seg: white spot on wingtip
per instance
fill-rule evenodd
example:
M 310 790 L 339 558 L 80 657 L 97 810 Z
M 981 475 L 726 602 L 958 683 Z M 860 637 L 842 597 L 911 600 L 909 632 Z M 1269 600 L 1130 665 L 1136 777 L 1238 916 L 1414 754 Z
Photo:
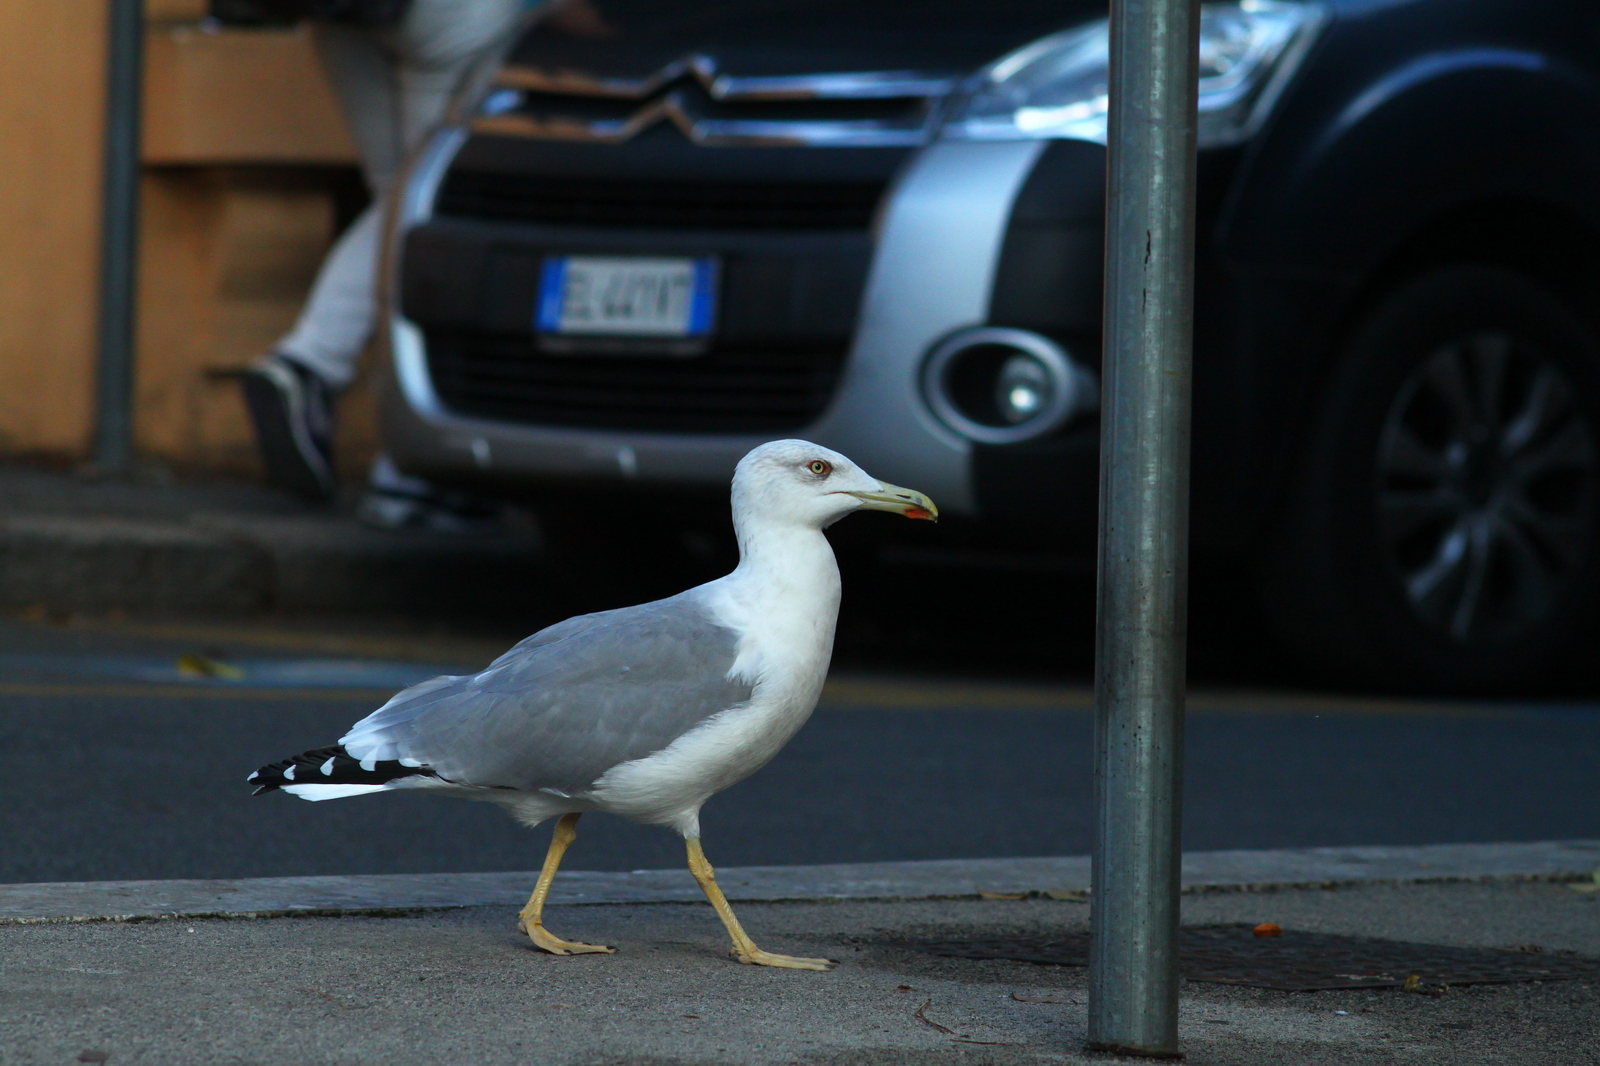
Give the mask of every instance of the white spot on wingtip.
M 296 770 L 295 765 L 291 765 L 283 771 L 283 779 L 291 781 L 295 780 Z
M 334 757 L 330 757 L 321 765 L 320 770 L 323 775 L 331 775 L 335 761 Z
M 283 787 L 283 791 L 298 798 L 314 802 L 353 796 L 388 790 L 389 786 L 381 784 L 291 784 Z
M 361 769 L 367 772 L 374 772 L 378 760 L 376 753 L 370 754 L 359 762 Z
M 247 782 L 252 782 L 258 780 L 259 776 L 259 771 L 250 773 L 247 778 Z
M 421 761 L 407 757 L 398 760 L 403 767 L 412 768 L 419 768 L 425 765 Z

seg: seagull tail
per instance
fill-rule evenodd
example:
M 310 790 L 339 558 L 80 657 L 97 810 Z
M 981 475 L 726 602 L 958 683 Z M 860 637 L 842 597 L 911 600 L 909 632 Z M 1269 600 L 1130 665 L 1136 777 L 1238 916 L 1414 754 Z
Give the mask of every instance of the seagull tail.
M 255 786 L 254 796 L 280 789 L 309 801 L 332 799 L 386 790 L 400 780 L 438 776 L 426 766 L 407 766 L 398 761 L 379 761 L 365 765 L 350 756 L 343 746 L 336 745 L 309 751 L 262 767 L 248 776 L 248 782 Z

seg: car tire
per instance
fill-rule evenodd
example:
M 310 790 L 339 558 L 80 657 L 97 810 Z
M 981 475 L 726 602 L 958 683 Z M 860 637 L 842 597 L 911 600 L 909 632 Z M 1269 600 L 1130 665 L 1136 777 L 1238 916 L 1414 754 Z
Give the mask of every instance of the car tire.
M 1590 325 L 1552 292 L 1517 274 L 1488 266 L 1455 266 L 1417 276 L 1391 290 L 1358 324 L 1339 358 L 1311 426 L 1303 461 L 1257 575 L 1264 616 L 1287 651 L 1326 681 L 1399 690 L 1471 693 L 1548 690 L 1568 679 L 1600 605 L 1600 346 Z

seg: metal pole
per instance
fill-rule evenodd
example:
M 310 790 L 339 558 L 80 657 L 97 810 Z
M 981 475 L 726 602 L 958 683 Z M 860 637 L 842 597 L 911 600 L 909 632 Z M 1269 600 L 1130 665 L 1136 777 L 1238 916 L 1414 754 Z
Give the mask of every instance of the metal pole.
M 130 465 L 132 451 L 132 406 L 137 258 L 137 225 L 140 152 L 144 0 L 109 0 L 109 13 L 103 177 L 101 260 L 100 264 L 94 462 L 103 471 L 123 471 Z
M 1179 1056 L 1177 954 L 1182 738 L 1186 672 L 1187 563 L 1198 26 L 1198 0 L 1112 0 L 1107 229 L 1096 676 L 1095 839 L 1093 852 L 1089 1048 L 1163 1058 Z

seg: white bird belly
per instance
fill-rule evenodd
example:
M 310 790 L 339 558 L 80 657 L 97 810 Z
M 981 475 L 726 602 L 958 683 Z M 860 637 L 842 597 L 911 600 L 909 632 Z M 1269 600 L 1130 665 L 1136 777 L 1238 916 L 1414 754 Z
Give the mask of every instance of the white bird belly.
M 658 753 L 611 768 L 584 797 L 595 808 L 645 823 L 668 825 L 689 837 L 698 837 L 698 810 L 710 796 L 740 781 L 765 765 L 807 720 L 816 702 L 818 692 L 789 694 L 789 698 L 761 699 L 759 695 L 744 707 L 732 709 L 702 723 Z

